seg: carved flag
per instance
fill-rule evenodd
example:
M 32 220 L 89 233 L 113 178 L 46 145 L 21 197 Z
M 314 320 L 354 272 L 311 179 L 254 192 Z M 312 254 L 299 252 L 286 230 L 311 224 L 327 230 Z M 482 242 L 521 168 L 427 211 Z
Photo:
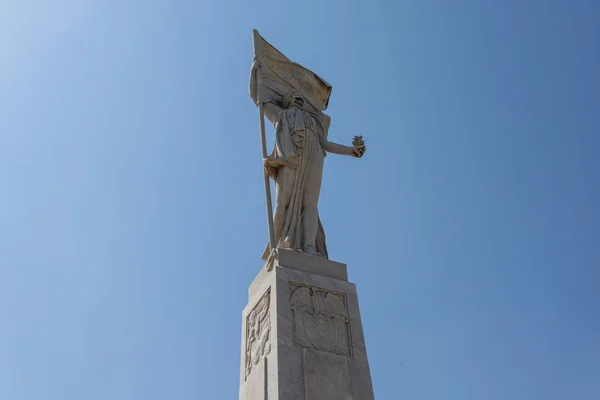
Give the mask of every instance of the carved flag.
M 255 82 L 256 88 L 250 88 L 250 92 L 257 93 L 257 102 L 266 102 L 271 101 L 281 106 L 281 99 L 288 92 L 294 90 L 302 94 L 306 101 L 305 108 L 315 113 L 319 113 L 327 108 L 332 88 L 328 83 L 313 72 L 292 61 L 261 37 L 257 30 L 253 30 L 254 54 L 255 60 L 261 64 Z M 253 85 L 252 78 L 249 85 Z

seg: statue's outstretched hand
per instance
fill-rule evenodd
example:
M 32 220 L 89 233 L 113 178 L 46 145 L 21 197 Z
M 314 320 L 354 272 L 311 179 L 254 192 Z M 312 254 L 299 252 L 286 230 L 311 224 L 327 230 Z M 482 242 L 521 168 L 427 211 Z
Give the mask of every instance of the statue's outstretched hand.
M 353 146 L 352 151 L 352 156 L 357 158 L 361 158 L 364 154 L 366 150 L 366 146 L 364 145 L 361 145 L 357 146 Z
M 366 151 L 366 147 L 362 138 L 362 136 L 355 136 L 352 142 L 352 156 L 357 158 L 361 158 L 364 154 Z

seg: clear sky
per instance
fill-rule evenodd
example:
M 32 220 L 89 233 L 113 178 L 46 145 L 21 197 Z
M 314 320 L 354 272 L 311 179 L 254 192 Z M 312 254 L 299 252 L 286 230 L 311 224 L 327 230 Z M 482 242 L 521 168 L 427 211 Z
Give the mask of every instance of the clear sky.
M 327 158 L 320 208 L 332 259 L 348 263 L 350 280 L 357 284 L 377 400 L 593 400 L 600 399 L 600 3 L 596 0 L 552 0 L 228 1 L 4 0 L 0 5 L 0 400 L 226 400 L 238 398 L 241 312 L 246 303 L 247 287 L 262 265 L 259 259 L 267 239 L 257 112 L 247 93 L 253 27 L 293 60 L 310 68 L 332 84 L 330 139 L 349 144 L 355 134 L 363 134 L 369 149 L 362 160 L 332 155 Z

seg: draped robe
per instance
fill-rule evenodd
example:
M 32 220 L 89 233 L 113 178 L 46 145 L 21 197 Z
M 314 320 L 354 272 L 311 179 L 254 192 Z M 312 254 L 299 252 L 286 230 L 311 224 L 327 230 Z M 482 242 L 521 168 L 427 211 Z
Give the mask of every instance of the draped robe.
M 282 110 L 273 121 L 276 133 L 276 139 L 273 151 L 264 161 L 265 173 L 270 177 L 275 180 L 276 184 L 286 186 L 281 190 L 277 190 L 278 196 L 285 193 L 288 198 L 276 198 L 277 207 L 276 212 L 283 212 L 284 218 L 278 218 L 280 226 L 275 226 L 275 241 L 277 248 L 303 249 L 305 245 L 304 240 L 302 219 L 303 203 L 303 196 L 307 171 L 311 163 L 322 162 L 326 154 L 321 145 L 321 139 L 326 139 L 327 127 L 325 123 L 311 113 L 298 108 L 288 108 Z M 324 257 L 328 257 L 325 234 L 320 218 L 318 217 L 318 226 L 315 243 L 316 251 Z M 278 174 L 279 168 L 289 168 L 293 170 L 293 174 Z M 270 247 L 268 244 L 262 259 L 267 260 L 270 253 Z

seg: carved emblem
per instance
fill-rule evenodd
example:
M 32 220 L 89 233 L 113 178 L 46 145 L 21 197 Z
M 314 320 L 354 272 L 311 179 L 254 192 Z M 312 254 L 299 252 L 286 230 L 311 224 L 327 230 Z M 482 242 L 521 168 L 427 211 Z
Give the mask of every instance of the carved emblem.
M 344 295 L 331 292 L 322 289 L 291 285 L 292 293 L 290 303 L 294 320 L 294 338 L 296 343 L 301 346 L 346 356 L 350 356 L 350 335 L 348 321 L 348 313 Z
M 270 338 L 271 325 L 270 310 L 270 288 L 264 295 L 247 317 L 246 332 L 246 378 L 249 375 L 253 367 L 257 365 L 261 359 L 269 354 L 271 349 Z

